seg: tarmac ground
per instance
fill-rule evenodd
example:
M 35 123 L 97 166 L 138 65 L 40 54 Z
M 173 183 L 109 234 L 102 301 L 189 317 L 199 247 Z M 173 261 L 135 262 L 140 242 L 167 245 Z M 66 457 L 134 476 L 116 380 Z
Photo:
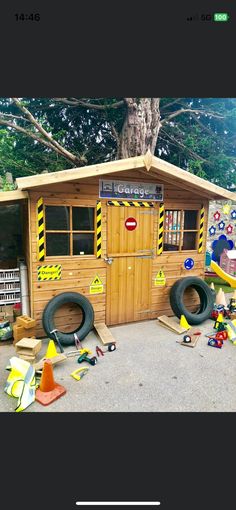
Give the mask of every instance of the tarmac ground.
M 44 406 L 37 402 L 33 403 L 23 412 L 148 412 L 236 412 L 236 346 L 227 339 L 221 350 L 207 345 L 208 340 L 205 336 L 213 331 L 214 321 L 206 320 L 200 327 L 201 335 L 195 347 L 191 348 L 178 344 L 183 337 L 164 328 L 155 320 L 112 327 L 110 329 L 116 341 L 117 349 L 112 352 L 106 352 L 103 357 L 99 357 L 96 366 L 91 366 L 84 362 L 81 366 L 77 362 L 78 356 L 72 357 L 54 366 L 54 380 L 66 388 L 66 394 L 48 406 Z M 15 355 L 15 347 L 11 344 L 0 346 L 0 412 L 14 412 L 17 405 L 17 399 L 9 396 L 3 390 L 9 373 L 6 368 L 10 358 Z M 94 356 L 96 344 L 105 350 L 96 333 L 92 330 L 83 342 L 83 346 L 92 350 Z M 83 366 L 89 368 L 88 372 L 79 382 L 72 378 L 71 372 Z M 36 359 L 39 360 L 46 351 L 48 340 L 44 338 L 43 347 Z M 74 349 L 73 346 L 64 348 L 67 352 Z

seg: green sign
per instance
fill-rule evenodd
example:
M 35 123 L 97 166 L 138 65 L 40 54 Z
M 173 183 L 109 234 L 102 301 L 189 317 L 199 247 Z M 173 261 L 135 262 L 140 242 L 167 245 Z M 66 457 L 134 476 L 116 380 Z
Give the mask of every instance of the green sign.
M 214 21 L 219 22 L 225 22 L 229 20 L 229 16 L 228 13 L 214 13 Z

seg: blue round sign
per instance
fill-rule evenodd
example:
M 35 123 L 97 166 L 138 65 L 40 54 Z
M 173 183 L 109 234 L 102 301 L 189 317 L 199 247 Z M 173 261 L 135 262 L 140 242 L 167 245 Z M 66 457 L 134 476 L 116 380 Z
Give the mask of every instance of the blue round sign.
M 191 258 L 187 258 L 186 260 L 185 258 L 184 265 L 185 269 L 190 270 L 194 267 L 194 260 Z

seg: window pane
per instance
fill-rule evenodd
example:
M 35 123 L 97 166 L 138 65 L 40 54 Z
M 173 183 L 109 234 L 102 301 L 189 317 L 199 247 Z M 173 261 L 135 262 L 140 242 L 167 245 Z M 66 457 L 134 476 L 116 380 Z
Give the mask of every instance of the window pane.
M 88 207 L 73 207 L 72 210 L 73 225 L 72 229 L 75 230 L 94 230 L 94 208 Z
M 181 211 L 179 210 L 166 210 L 165 213 L 164 229 L 167 230 L 179 230 L 182 228 L 181 223 Z
M 87 234 L 73 234 L 73 255 L 89 255 L 94 254 L 94 234 L 90 234 L 86 233 Z
M 182 249 L 185 250 L 195 250 L 196 248 L 196 241 L 197 233 L 195 232 L 185 232 L 183 235 L 183 245 Z
M 49 256 L 70 255 L 70 235 L 68 234 L 59 234 L 61 233 L 56 234 L 50 233 L 52 234 L 46 234 L 46 255 Z
M 164 235 L 164 245 L 163 247 L 164 251 L 178 251 L 180 242 L 181 233 L 177 231 L 174 231 L 170 232 L 165 232 Z
M 193 230 L 197 229 L 197 228 L 198 210 L 185 210 L 184 213 L 184 230 Z
M 45 214 L 46 230 L 69 230 L 70 228 L 70 220 L 69 207 L 65 206 L 46 206 L 45 209 Z

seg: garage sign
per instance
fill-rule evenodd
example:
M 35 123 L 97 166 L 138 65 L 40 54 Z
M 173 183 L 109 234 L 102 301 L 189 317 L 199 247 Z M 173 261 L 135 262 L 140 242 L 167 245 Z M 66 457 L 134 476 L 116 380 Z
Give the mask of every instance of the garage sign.
M 46 265 L 44 266 L 38 266 L 38 281 L 58 280 L 62 279 L 61 278 L 61 265 Z
M 125 220 L 125 225 L 126 229 L 130 231 L 135 230 L 137 226 L 137 222 L 135 218 L 131 217 L 130 217 Z
M 165 286 L 166 282 L 166 280 L 164 272 L 161 270 L 156 274 L 155 281 L 155 286 Z
M 94 294 L 103 293 L 104 289 L 103 283 L 102 282 L 98 275 L 97 274 L 90 285 L 90 294 Z

